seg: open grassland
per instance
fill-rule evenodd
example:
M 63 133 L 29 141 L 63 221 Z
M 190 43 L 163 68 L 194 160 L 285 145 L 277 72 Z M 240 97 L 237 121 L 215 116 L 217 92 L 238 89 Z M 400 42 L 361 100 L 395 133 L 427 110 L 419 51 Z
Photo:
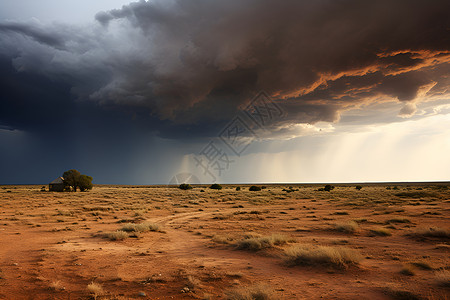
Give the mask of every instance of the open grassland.
M 0 299 L 321 299 L 448 299 L 450 282 L 450 184 L 362 184 L 360 191 L 353 185 L 336 185 L 330 192 L 317 190 L 324 185 L 266 185 L 261 191 L 249 191 L 249 186 L 224 185 L 222 190 L 213 190 L 205 186 L 195 186 L 190 191 L 164 186 L 95 186 L 93 191 L 72 193 L 40 192 L 41 186 L 0 186 Z

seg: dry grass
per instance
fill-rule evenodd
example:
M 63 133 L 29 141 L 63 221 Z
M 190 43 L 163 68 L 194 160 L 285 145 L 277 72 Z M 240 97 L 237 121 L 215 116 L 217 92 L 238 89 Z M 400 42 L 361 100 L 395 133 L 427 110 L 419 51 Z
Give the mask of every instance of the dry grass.
M 396 300 L 420 300 L 423 298 L 419 296 L 414 294 L 413 293 L 408 291 L 391 288 L 386 288 L 385 291 L 390 297 L 391 299 Z
M 428 263 L 423 261 L 419 261 L 415 262 L 410 263 L 414 266 L 419 268 L 423 270 L 431 270 L 435 269 Z
M 112 241 L 116 241 L 123 240 L 129 237 L 129 235 L 127 232 L 120 230 L 117 231 L 108 233 L 107 233 L 103 236 L 106 238 L 107 238 Z
M 271 248 L 275 246 L 283 245 L 295 241 L 291 238 L 284 235 L 278 234 L 273 234 L 269 236 L 255 237 L 247 237 L 243 239 L 239 240 L 234 243 L 237 249 L 246 250 L 257 251 L 262 249 Z
M 50 290 L 57 291 L 65 290 L 65 288 L 58 279 L 57 281 L 55 281 L 51 282 L 49 286 Z
M 354 232 L 358 231 L 359 227 L 357 223 L 353 221 L 348 221 L 350 222 L 342 223 L 337 223 L 334 225 L 334 229 L 337 231 L 343 232 L 346 233 L 356 233 Z
M 436 280 L 438 284 L 439 285 L 445 287 L 450 287 L 450 270 L 443 270 L 436 272 Z
M 429 227 L 427 228 L 419 228 L 410 234 L 413 237 L 427 237 L 443 239 L 450 239 L 450 230 L 438 227 Z
M 411 221 L 407 218 L 398 217 L 396 218 L 392 218 L 385 221 L 386 224 L 397 223 L 411 223 Z
M 378 227 L 370 229 L 370 234 L 373 236 L 391 236 L 392 234 L 388 229 L 381 227 Z
M 129 232 L 138 232 L 157 231 L 161 231 L 161 227 L 159 224 L 153 223 L 139 223 L 141 224 L 127 223 L 129 224 L 125 224 L 121 229 L 122 231 Z
M 99 296 L 101 296 L 105 294 L 103 287 L 98 283 L 92 282 L 91 283 L 87 285 L 87 289 L 89 292 L 89 293 L 93 294 L 95 299 Z
M 404 275 L 411 276 L 415 275 L 415 271 L 413 267 L 409 265 L 405 265 L 400 271 L 400 273 Z
M 256 285 L 244 287 L 241 287 L 231 290 L 225 292 L 226 298 L 224 299 L 233 300 L 265 300 L 276 299 L 272 289 L 265 285 Z
M 310 245 L 295 245 L 285 250 L 285 261 L 291 265 L 326 265 L 341 268 L 345 268 L 351 265 L 357 265 L 363 258 L 361 254 L 357 250 L 340 247 L 318 246 L 318 247 Z

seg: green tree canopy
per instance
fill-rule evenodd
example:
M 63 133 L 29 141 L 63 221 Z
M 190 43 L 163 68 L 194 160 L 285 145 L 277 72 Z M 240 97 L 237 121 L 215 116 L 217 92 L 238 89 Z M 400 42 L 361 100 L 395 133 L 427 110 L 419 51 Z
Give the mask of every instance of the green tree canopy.
M 69 189 L 76 192 L 77 188 L 79 188 L 81 192 L 82 191 L 90 190 L 93 186 L 92 181 L 92 177 L 90 176 L 85 175 L 81 174 L 78 170 L 72 169 L 71 170 L 64 172 L 62 177 L 64 178 L 64 184 L 65 186 L 71 188 Z

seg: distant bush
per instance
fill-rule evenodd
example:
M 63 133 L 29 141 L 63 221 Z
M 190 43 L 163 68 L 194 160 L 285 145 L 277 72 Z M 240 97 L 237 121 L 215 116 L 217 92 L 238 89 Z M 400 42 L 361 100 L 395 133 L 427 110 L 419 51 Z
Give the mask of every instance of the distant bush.
M 182 183 L 184 184 L 180 184 L 178 188 L 183 190 L 187 190 L 192 189 L 192 186 L 190 184 Z
M 354 188 L 356 188 L 356 190 L 361 190 L 362 188 L 362 186 L 358 185 Z
M 249 189 L 249 191 L 261 191 L 261 187 L 255 186 L 251 186 Z
M 46 187 L 44 186 L 42 186 L 40 190 L 41 192 L 45 192 L 46 191 Z
M 219 184 L 213 184 L 208 188 L 212 189 L 221 190 L 222 188 L 223 187 Z
M 324 191 L 328 191 L 329 192 L 335 188 L 334 186 L 327 184 L 326 186 L 325 184 Z
M 241 187 L 236 187 L 236 191 L 240 191 L 241 189 Z

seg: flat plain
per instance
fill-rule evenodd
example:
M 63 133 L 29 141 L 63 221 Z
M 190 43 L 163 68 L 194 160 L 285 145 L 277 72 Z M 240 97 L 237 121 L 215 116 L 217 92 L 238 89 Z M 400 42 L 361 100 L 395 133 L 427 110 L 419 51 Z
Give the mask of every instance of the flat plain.
M 354 184 L 336 184 L 332 191 L 318 191 L 324 185 L 268 184 L 260 191 L 249 191 L 249 185 L 223 185 L 223 190 L 213 190 L 205 186 L 196 186 L 191 190 L 181 190 L 176 187 L 160 186 L 95 186 L 90 192 L 40 192 L 41 186 L 0 186 L 0 299 L 448 299 L 450 291 L 450 183 L 388 183 L 383 184 L 362 184 L 359 191 Z

